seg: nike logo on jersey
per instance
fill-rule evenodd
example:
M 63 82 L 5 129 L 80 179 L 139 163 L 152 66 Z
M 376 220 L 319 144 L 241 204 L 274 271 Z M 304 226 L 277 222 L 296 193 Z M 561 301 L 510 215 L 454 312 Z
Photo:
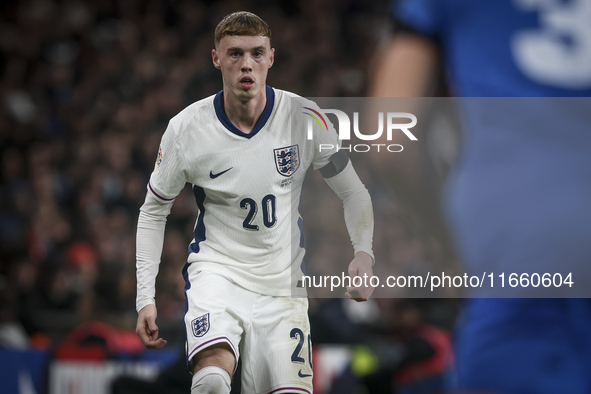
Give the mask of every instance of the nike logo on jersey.
M 298 376 L 302 378 L 309 377 L 313 376 L 310 374 L 302 374 L 302 371 L 300 370 L 299 369 Z
M 215 174 L 211 171 L 210 172 L 210 178 L 213 179 L 217 178 L 218 177 L 231 170 L 234 167 L 232 167 L 228 169 L 219 173 Z

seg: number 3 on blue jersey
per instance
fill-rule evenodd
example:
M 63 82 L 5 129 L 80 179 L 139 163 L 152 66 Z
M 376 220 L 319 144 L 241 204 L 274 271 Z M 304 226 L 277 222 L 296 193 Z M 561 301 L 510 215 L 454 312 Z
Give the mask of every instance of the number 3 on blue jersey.
M 574 89 L 585 89 L 591 87 L 591 2 L 584 0 L 573 0 L 568 2 L 556 0 L 513 0 L 516 6 L 525 11 L 538 11 L 540 24 L 539 29 L 525 29 L 517 31 L 513 37 L 511 45 L 513 56 L 519 69 L 529 78 L 536 82 L 561 88 Z

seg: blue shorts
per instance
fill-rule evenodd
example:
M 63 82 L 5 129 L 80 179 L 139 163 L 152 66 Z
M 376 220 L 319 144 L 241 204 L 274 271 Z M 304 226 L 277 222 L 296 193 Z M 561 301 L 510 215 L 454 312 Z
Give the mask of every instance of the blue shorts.
M 456 337 L 456 350 L 455 387 L 465 390 L 488 391 L 517 394 L 554 394 L 558 393 L 581 394 L 591 394 L 591 299 L 470 299 L 465 308 Z

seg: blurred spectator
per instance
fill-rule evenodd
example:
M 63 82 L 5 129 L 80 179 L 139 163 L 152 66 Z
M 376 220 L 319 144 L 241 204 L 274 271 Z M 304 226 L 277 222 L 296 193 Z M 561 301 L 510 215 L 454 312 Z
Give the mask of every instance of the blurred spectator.
M 312 334 L 325 340 L 324 334 L 333 339 L 327 343 L 342 343 L 353 344 L 350 366 L 335 380 L 330 392 L 344 394 L 365 391 L 371 393 L 435 394 L 445 392 L 445 373 L 452 364 L 451 336 L 449 330 L 452 322 L 443 323 L 437 316 L 437 309 L 444 309 L 451 304 L 445 300 L 384 298 L 374 300 L 374 304 L 354 305 L 340 299 L 334 299 L 322 305 L 318 313 L 312 316 L 311 321 L 317 331 Z M 448 310 L 449 315 L 453 315 L 452 311 Z M 441 324 L 447 324 L 447 328 Z
M 306 96 L 362 96 L 366 93 L 368 60 L 381 35 L 387 1 L 336 0 L 275 2 L 267 0 L 221 1 L 101 1 L 13 0 L 0 4 L 0 244 L 0 278 L 4 278 L 2 293 L 2 320 L 17 324 L 21 345 L 34 337 L 46 347 L 48 340 L 58 344 L 68 332 L 86 320 L 99 320 L 127 328 L 135 327 L 135 225 L 162 134 L 169 119 L 189 103 L 217 92 L 221 87 L 220 73 L 211 65 L 212 22 L 233 11 L 247 9 L 268 20 L 273 31 L 272 45 L 277 48 L 274 69 L 268 84 Z M 157 287 L 159 309 L 164 322 L 162 330 L 175 330 L 184 311 L 183 281 L 180 273 L 197 210 L 191 190 L 187 187 L 176 200 L 168 225 Z M 377 183 L 369 190 L 386 214 L 376 219 L 375 252 L 382 257 L 382 268 L 417 261 L 435 261 L 439 258 L 429 239 Z M 352 252 L 336 248 L 338 237 L 347 236 L 345 227 L 331 218 L 343 216 L 330 193 L 311 193 L 325 183 L 310 173 L 302 203 L 303 216 L 318 218 L 305 223 L 310 270 L 338 272 L 337 262 Z M 365 180 L 371 178 L 365 158 L 354 158 L 356 169 Z M 322 300 L 313 300 L 313 307 L 325 312 L 333 306 Z M 183 335 L 166 335 L 181 344 Z

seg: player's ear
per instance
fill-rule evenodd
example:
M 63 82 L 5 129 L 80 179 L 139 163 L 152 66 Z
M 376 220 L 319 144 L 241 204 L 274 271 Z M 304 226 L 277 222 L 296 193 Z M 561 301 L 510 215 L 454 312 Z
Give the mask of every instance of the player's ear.
M 271 68 L 274 62 L 274 53 L 275 49 L 273 48 L 271 48 L 270 53 L 270 59 L 269 68 Z
M 219 57 L 217 53 L 216 49 L 212 49 L 212 59 L 214 66 L 218 69 L 220 69 L 220 64 Z

